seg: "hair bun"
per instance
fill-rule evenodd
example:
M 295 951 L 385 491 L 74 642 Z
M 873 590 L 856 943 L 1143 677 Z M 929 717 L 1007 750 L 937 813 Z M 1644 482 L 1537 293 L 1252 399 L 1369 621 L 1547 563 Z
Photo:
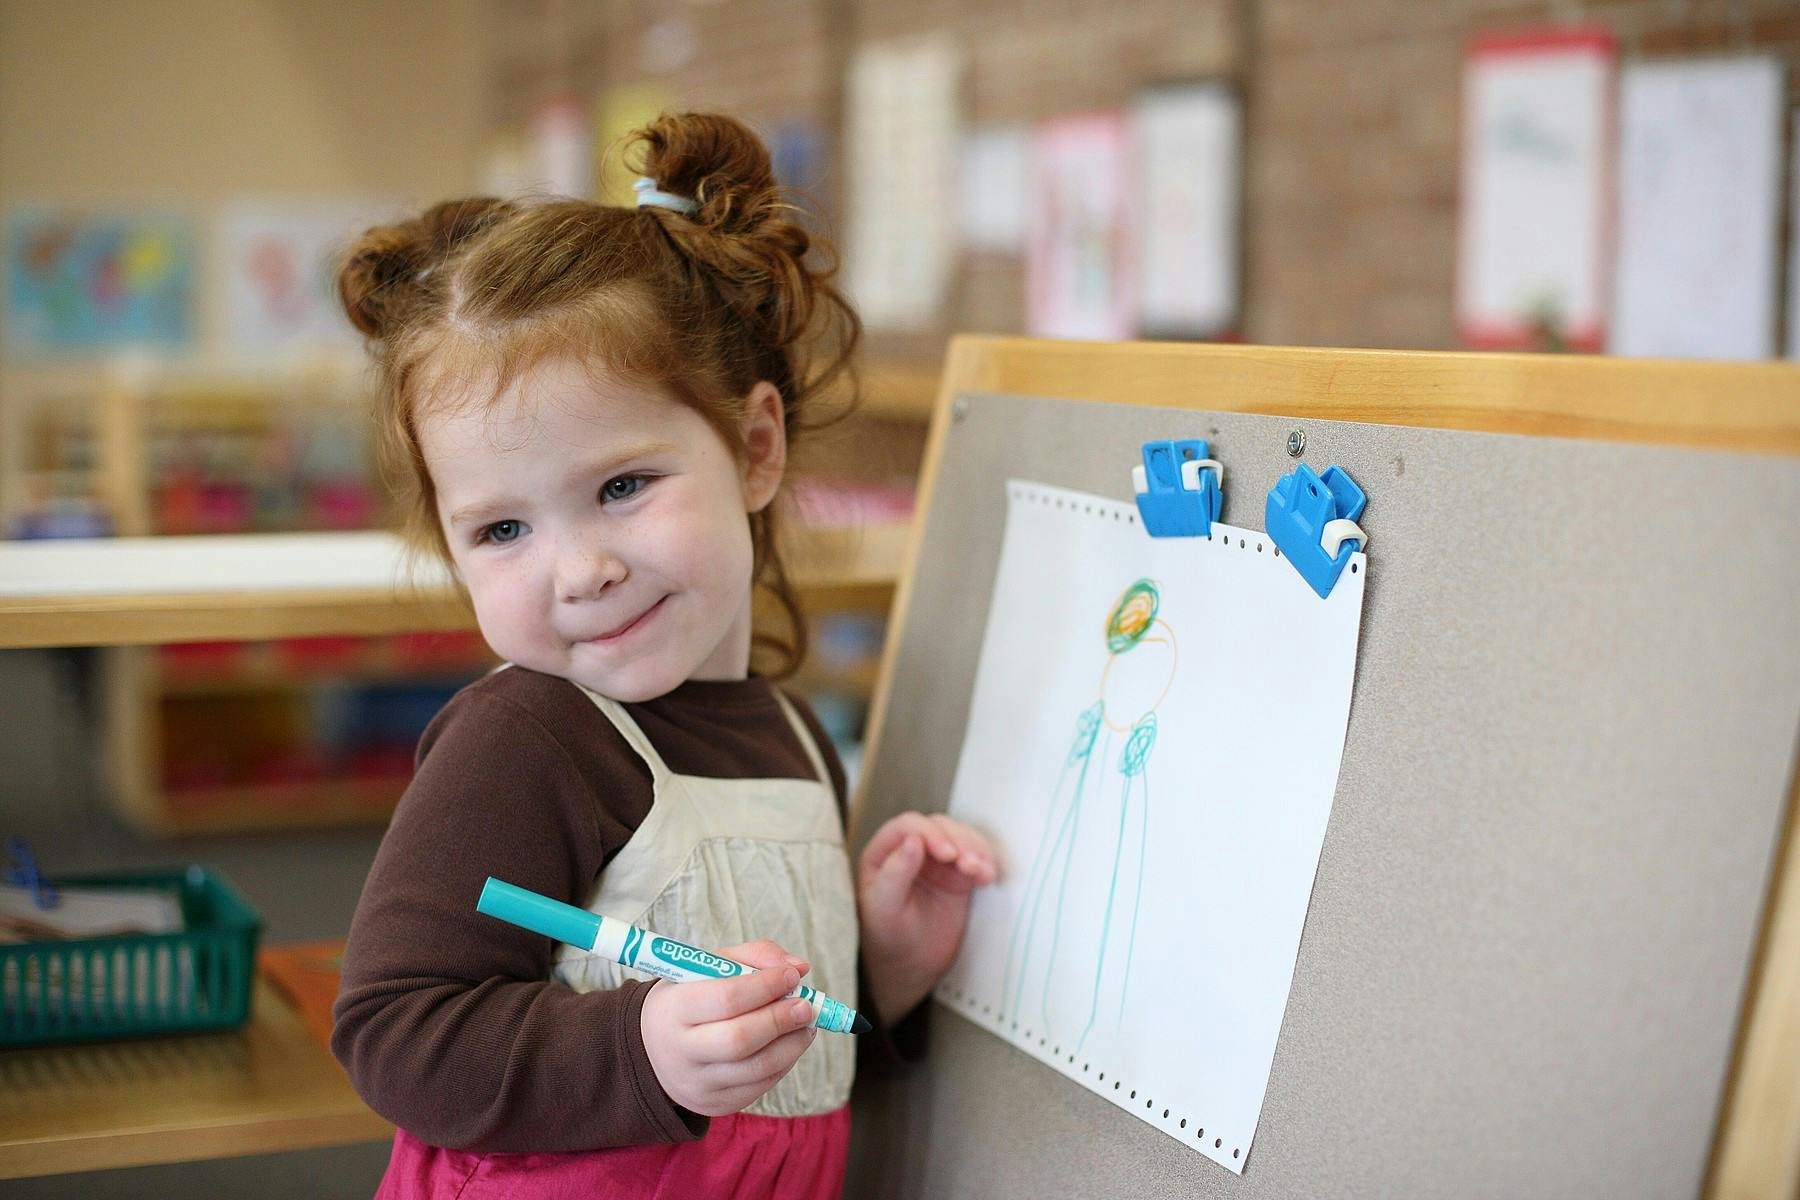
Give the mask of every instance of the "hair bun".
M 395 332 L 434 283 L 431 277 L 435 268 L 515 206 L 509 202 L 491 198 L 473 198 L 437 204 L 412 220 L 370 228 L 351 244 L 337 274 L 339 298 L 347 317 L 358 330 L 373 339 L 386 340 Z
M 784 208 L 769 153 L 759 137 L 743 123 L 724 114 L 666 113 L 629 136 L 628 147 L 642 147 L 640 173 L 655 181 L 659 190 L 695 200 L 697 207 L 690 219 L 725 233 L 742 234 L 754 232 Z

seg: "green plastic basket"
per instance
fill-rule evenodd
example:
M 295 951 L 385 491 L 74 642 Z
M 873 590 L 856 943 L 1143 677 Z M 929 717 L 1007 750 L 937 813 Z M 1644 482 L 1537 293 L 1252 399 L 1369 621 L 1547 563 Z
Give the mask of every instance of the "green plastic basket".
M 192 865 L 184 871 L 73 876 L 54 880 L 58 887 L 83 886 L 164 891 L 178 896 L 186 926 L 178 933 L 113 936 L 0 945 L 0 1047 L 158 1035 L 235 1028 L 248 1021 L 261 917 L 224 878 Z

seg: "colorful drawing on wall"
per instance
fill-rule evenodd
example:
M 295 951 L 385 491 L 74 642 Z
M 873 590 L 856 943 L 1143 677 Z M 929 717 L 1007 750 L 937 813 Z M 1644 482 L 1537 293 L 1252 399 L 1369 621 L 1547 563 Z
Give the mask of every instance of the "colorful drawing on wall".
M 74 355 L 136 346 L 169 349 L 186 347 L 194 337 L 195 237 L 188 220 L 173 214 L 78 214 L 22 210 L 7 219 L 7 330 L 11 349 L 23 355 Z
M 353 237 L 377 221 L 379 210 L 375 204 L 344 204 L 325 207 L 272 206 L 243 204 L 228 208 L 217 227 L 216 259 L 222 278 L 223 322 L 227 343 L 233 351 L 256 354 L 354 346 L 354 335 L 338 306 L 334 277 L 338 258 Z
M 1080 1053 L 1100 1016 L 1103 990 L 1108 998 L 1105 1013 L 1121 1024 L 1124 1019 L 1143 892 L 1143 870 L 1148 842 L 1150 791 L 1149 761 L 1158 735 L 1156 709 L 1167 695 L 1179 665 L 1175 632 L 1157 616 L 1161 597 L 1155 580 L 1140 579 L 1125 590 L 1113 607 L 1104 627 L 1105 660 L 1098 677 L 1098 699 L 1081 713 L 1049 806 L 1009 945 L 1000 1005 L 1003 1020 L 1032 1005 L 1032 1015 Z M 1109 687 L 1115 662 L 1132 651 L 1161 647 L 1146 673 L 1153 681 L 1149 693 Z M 1104 909 L 1097 914 L 1071 912 L 1067 907 L 1071 874 L 1097 873 L 1106 880 Z M 1053 987 L 1061 972 L 1084 976 L 1091 962 L 1092 986 L 1084 1012 L 1080 1011 L 1080 990 Z M 1110 753 L 1114 733 L 1125 735 L 1116 759 Z M 1075 1000 L 1076 1011 L 1056 1011 L 1059 1000 Z M 1052 877 L 1058 880 L 1049 908 L 1044 905 Z M 1042 966 L 1033 973 L 1040 940 L 1044 943 Z M 1104 793 L 1117 791 L 1116 820 L 1115 807 Z
M 1035 132 L 1033 201 L 1026 264 L 1026 332 L 1041 337 L 1118 340 L 1136 336 L 1137 326 L 1130 161 L 1132 136 L 1125 112 L 1111 111 L 1056 118 L 1039 124 Z
M 1601 349 L 1608 315 L 1608 250 L 1612 237 L 1612 177 L 1616 155 L 1617 42 L 1605 28 L 1596 26 L 1497 33 L 1478 37 L 1469 47 L 1463 81 L 1462 151 L 1455 300 L 1457 326 L 1466 343 L 1485 349 Z

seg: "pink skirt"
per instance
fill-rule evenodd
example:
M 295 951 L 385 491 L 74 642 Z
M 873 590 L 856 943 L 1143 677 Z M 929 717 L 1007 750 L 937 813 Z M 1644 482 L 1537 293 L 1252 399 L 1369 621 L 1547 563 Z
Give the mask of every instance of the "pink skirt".
M 850 1126 L 849 1107 L 821 1115 L 789 1118 L 736 1114 L 713 1118 L 706 1136 L 699 1141 L 581 1152 L 525 1154 L 485 1154 L 432 1147 L 402 1130 L 397 1132 L 391 1159 L 375 1200 L 487 1200 L 493 1198 L 544 1200 L 691 1200 L 695 1198 L 838 1200 L 846 1168 Z

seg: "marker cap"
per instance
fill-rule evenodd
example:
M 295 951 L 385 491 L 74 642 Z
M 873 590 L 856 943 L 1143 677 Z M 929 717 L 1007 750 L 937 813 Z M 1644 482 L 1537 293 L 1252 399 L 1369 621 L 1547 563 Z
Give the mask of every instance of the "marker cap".
M 601 918 L 593 913 L 488 876 L 477 904 L 479 912 L 583 949 L 592 949 L 600 930 Z

